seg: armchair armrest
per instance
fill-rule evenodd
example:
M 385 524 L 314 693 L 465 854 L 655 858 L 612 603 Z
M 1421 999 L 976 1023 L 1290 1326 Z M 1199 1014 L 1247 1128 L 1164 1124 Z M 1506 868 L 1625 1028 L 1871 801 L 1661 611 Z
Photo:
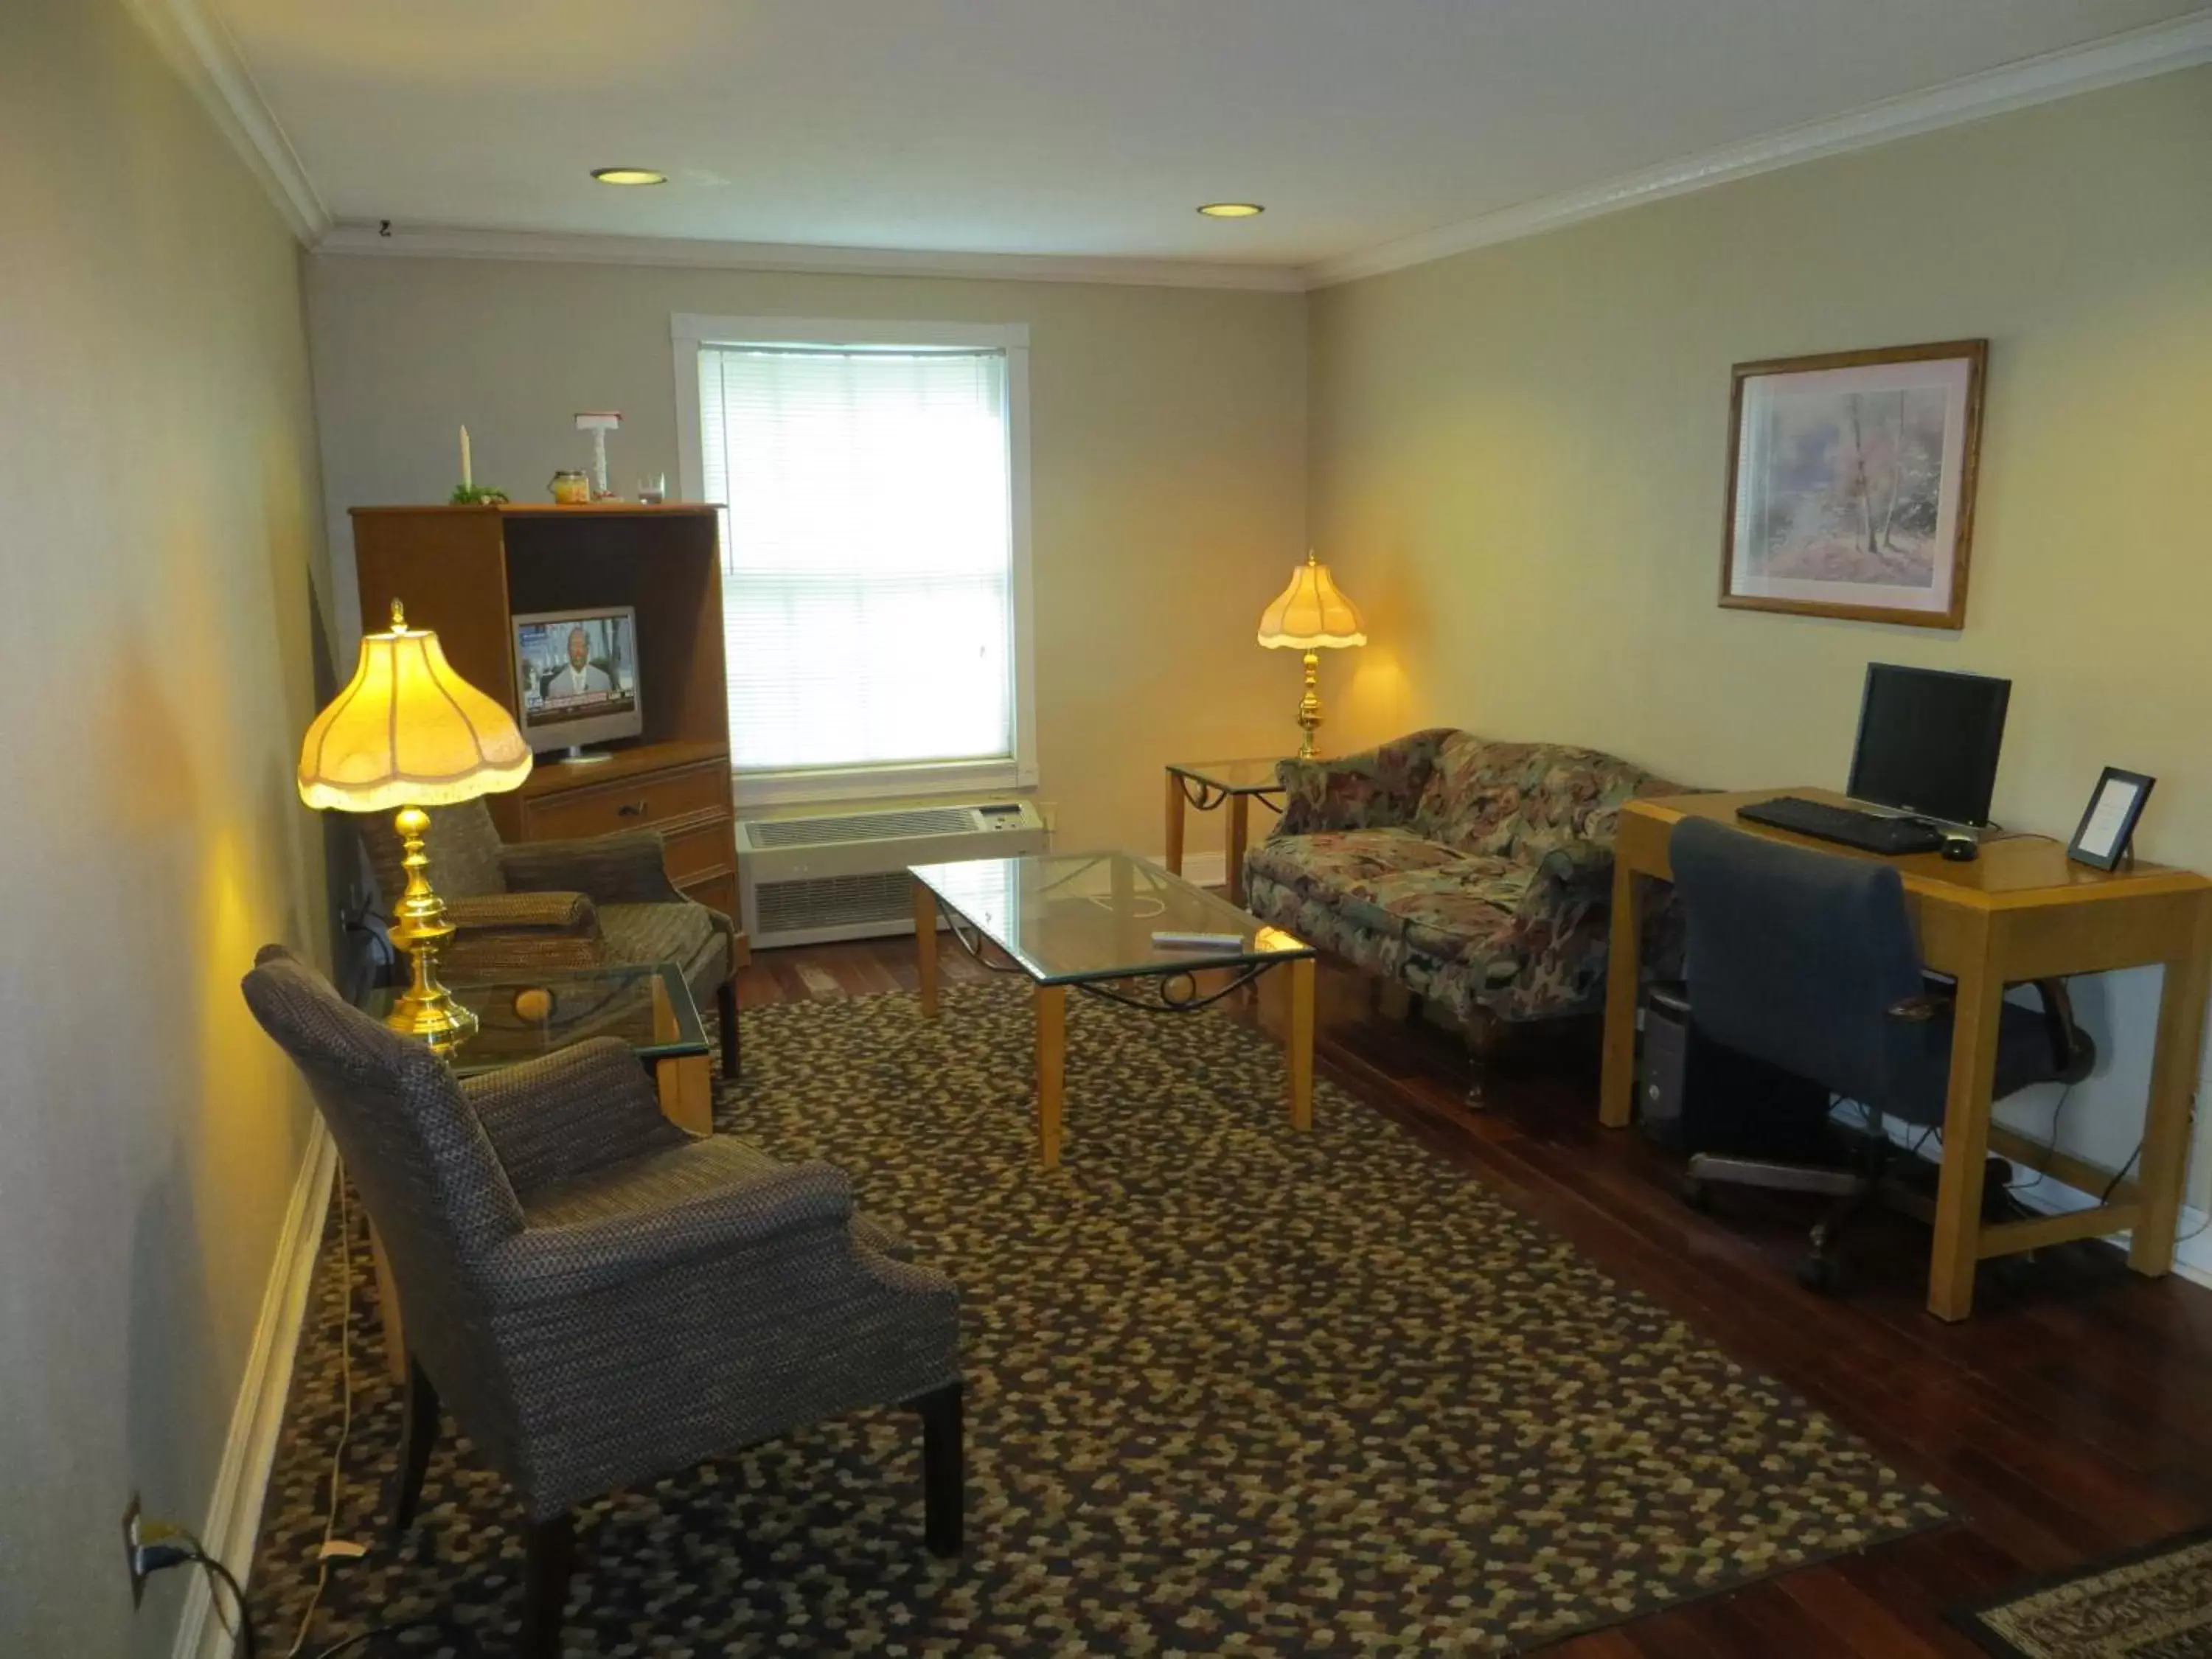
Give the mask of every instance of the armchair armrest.
M 848 1179 L 826 1163 L 782 1165 L 676 1201 L 612 1212 L 572 1222 L 526 1229 L 495 1248 L 487 1268 L 502 1301 L 518 1306 L 614 1288 L 674 1268 L 701 1266 L 717 1256 L 811 1231 L 849 1236 L 854 1206 Z
M 1275 835 L 1293 835 L 1401 824 L 1411 820 L 1433 770 L 1438 750 L 1449 728 L 1431 728 L 1407 735 L 1356 755 L 1326 760 L 1285 760 L 1278 763 L 1278 778 L 1286 797 Z
M 464 896 L 446 901 L 447 917 L 459 929 L 503 932 L 569 933 L 588 936 L 597 933 L 598 922 L 593 902 L 584 893 L 562 890 L 527 890 Z
M 582 893 L 565 890 L 483 894 L 447 901 L 447 915 L 458 931 L 441 958 L 449 972 L 462 977 L 597 966 L 607 955 L 592 900 Z
M 550 1055 L 465 1079 L 461 1085 L 519 1198 L 622 1160 L 687 1142 L 689 1137 L 660 1113 L 657 1097 L 628 1046 L 614 1037 L 592 1038 Z
M 642 829 L 586 838 L 503 844 L 501 850 L 501 868 L 511 893 L 573 889 L 600 904 L 684 902 L 665 871 L 662 837 L 657 830 Z

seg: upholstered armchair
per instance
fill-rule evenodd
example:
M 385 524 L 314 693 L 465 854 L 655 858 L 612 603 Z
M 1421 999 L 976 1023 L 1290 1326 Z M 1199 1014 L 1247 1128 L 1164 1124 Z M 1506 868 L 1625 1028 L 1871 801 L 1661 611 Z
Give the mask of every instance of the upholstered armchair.
M 452 980 L 518 971 L 677 961 L 700 1008 L 717 1011 L 724 1075 L 738 1073 L 740 1050 L 734 975 L 747 958 L 744 939 L 721 913 L 687 898 L 667 877 L 659 831 L 644 828 L 585 839 L 502 843 L 485 803 L 474 800 L 432 811 L 427 840 L 434 881 L 458 933 L 440 953 L 441 969 Z M 362 832 L 380 890 L 388 899 L 404 889 L 400 840 L 384 818 L 363 817 Z
M 830 1165 L 781 1164 L 732 1136 L 696 1140 L 664 1120 L 639 1068 L 619 1042 L 600 1039 L 462 1084 L 433 1052 L 358 1012 L 283 947 L 267 946 L 243 984 L 252 1012 L 303 1073 L 382 1243 L 406 1317 L 410 1372 L 395 1525 L 410 1523 L 442 1407 L 520 1497 L 528 1517 L 522 1652 L 532 1659 L 555 1656 L 571 1558 L 573 1505 L 615 1486 L 650 1480 L 824 1417 L 881 1403 L 911 1404 L 923 1420 L 926 1544 L 939 1555 L 961 1548 L 963 1455 L 957 1291 L 948 1278 L 902 1260 L 887 1234 L 856 1216 L 847 1178 Z

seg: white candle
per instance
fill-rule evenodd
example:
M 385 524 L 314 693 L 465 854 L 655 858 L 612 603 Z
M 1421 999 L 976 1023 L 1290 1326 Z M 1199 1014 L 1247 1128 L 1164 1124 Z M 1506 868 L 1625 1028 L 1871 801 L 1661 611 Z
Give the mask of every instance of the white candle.
M 472 487 L 472 467 L 471 441 L 467 428 L 464 424 L 459 429 L 461 470 L 461 482 L 465 488 Z

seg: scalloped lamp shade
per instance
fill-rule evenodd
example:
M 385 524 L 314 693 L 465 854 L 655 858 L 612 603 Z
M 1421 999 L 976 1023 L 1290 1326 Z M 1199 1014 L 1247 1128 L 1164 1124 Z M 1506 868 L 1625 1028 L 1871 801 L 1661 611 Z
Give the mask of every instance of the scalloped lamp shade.
M 1310 553 L 1304 564 L 1295 568 L 1288 586 L 1267 606 L 1260 622 L 1256 639 L 1264 647 L 1307 650 L 1363 646 L 1368 641 L 1356 606 L 1337 588 L 1330 571 Z
M 309 807 L 362 813 L 443 805 L 518 787 L 532 770 L 532 755 L 512 718 L 493 698 L 467 683 L 448 664 L 434 631 L 407 629 L 401 607 L 395 602 L 391 630 L 363 636 L 356 672 L 349 684 L 313 722 L 303 742 L 297 777 L 300 796 Z

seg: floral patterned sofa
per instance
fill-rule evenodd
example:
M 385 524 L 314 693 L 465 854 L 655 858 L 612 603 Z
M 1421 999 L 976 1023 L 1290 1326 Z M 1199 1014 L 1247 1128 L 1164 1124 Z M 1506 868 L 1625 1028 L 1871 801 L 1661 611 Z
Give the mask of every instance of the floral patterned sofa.
M 1565 745 L 1497 741 L 1449 728 L 1430 728 L 1342 759 L 1281 762 L 1278 772 L 1287 797 L 1279 824 L 1245 860 L 1246 908 L 1358 967 L 1394 980 L 1470 1027 L 1485 1014 L 1514 1023 L 1579 1012 L 1602 999 L 1610 909 L 1613 838 L 1620 805 L 1632 797 L 1683 793 L 1685 789 L 1607 754 Z

